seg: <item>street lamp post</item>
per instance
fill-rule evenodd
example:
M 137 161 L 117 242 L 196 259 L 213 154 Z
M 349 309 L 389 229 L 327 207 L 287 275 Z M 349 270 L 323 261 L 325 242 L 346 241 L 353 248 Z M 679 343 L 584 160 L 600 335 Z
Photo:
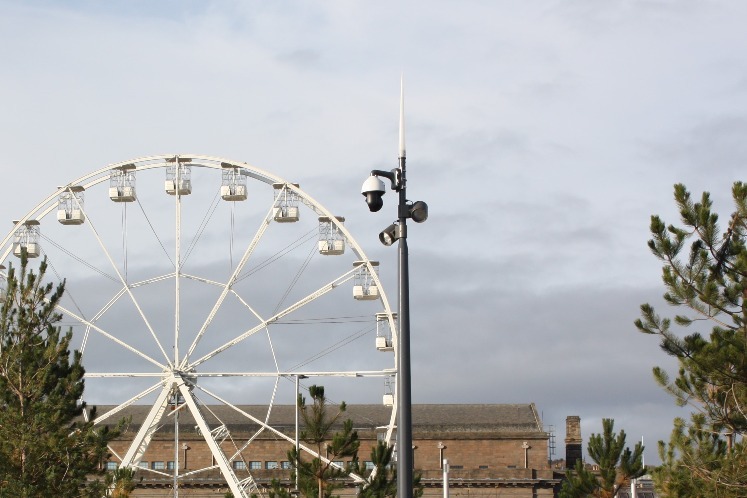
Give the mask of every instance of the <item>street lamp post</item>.
M 299 496 L 299 465 L 300 461 L 299 456 L 299 451 L 300 447 L 299 442 L 299 399 L 300 395 L 299 384 L 300 379 L 306 379 L 308 376 L 301 374 L 295 374 L 295 390 L 296 394 L 295 399 L 295 469 L 295 486 L 291 494 L 295 496 Z
M 391 184 L 391 189 L 399 193 L 398 214 L 397 222 L 386 228 L 379 236 L 382 243 L 388 246 L 398 239 L 398 284 L 399 296 L 398 307 L 397 374 L 396 388 L 398 409 L 397 432 L 397 497 L 402 498 L 413 498 L 413 460 L 410 349 L 409 278 L 409 260 L 406 224 L 408 217 L 419 224 L 428 218 L 428 205 L 421 201 L 414 202 L 407 201 L 406 188 L 406 162 L 404 120 L 404 98 L 403 87 L 401 83 L 399 137 L 399 166 L 391 171 L 373 170 L 363 185 L 362 191 L 371 212 L 379 211 L 383 205 L 382 197 L 386 191 L 384 183 L 380 177 L 387 178 Z

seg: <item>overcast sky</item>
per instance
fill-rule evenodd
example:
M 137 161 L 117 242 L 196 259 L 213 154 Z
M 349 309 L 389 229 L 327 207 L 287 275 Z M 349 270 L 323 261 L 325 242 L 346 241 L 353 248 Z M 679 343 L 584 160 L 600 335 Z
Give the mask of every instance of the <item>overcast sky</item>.
M 735 0 L 378 1 L 291 2 L 287 1 L 0 1 L 0 142 L 2 146 L 2 210 L 7 221 L 18 218 L 58 186 L 111 163 L 159 153 L 196 153 L 242 160 L 296 183 L 332 211 L 342 213 L 353 236 L 381 266 L 390 295 L 395 296 L 396 250 L 379 245 L 376 234 L 396 216 L 391 193 L 381 213 L 369 214 L 359 190 L 370 169 L 396 167 L 400 74 L 405 79 L 409 197 L 430 204 L 430 220 L 410 229 L 412 316 L 413 398 L 414 403 L 536 403 L 547 425 L 555 425 L 561 457 L 566 415 L 580 415 L 584 439 L 601 429 L 601 418 L 610 417 L 634 439 L 644 437 L 647 461 L 656 461 L 655 440 L 668 438 L 673 416 L 686 414 L 652 381 L 653 365 L 672 366 L 653 338 L 639 334 L 633 325 L 641 302 L 661 302 L 660 266 L 647 249 L 649 215 L 656 213 L 676 222 L 671 186 L 681 181 L 697 192 L 710 190 L 723 217 L 730 213 L 729 190 L 747 163 L 747 36 L 747 3 Z

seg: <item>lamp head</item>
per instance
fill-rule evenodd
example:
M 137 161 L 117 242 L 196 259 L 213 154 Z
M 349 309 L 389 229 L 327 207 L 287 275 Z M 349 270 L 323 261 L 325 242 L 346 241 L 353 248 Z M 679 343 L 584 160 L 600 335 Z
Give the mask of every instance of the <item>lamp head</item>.
M 361 192 L 366 198 L 366 202 L 371 212 L 376 212 L 380 210 L 383 205 L 383 201 L 382 197 L 386 192 L 384 183 L 378 176 L 372 175 L 367 178 L 362 187 Z
M 411 219 L 417 223 L 421 223 L 427 220 L 428 216 L 428 207 L 426 203 L 422 201 L 416 201 L 411 205 L 409 210 Z
M 391 246 L 399 237 L 398 228 L 396 224 L 392 224 L 379 233 L 379 238 L 382 243 L 386 246 Z

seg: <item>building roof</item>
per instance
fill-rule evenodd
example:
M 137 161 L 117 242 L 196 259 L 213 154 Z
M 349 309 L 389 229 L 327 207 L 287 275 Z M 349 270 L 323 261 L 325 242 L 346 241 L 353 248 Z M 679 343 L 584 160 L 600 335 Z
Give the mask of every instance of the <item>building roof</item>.
M 514 433 L 544 435 L 543 428 L 534 404 L 417 404 L 412 406 L 413 431 L 417 433 L 446 433 L 450 432 L 471 433 L 484 436 L 489 433 L 498 434 Z M 340 420 L 351 419 L 355 428 L 360 431 L 374 431 L 379 427 L 388 425 L 391 415 L 391 408 L 380 405 L 364 404 L 362 405 L 347 405 L 347 410 Z M 212 428 L 224 424 L 236 431 L 256 431 L 260 426 L 228 406 L 222 405 L 202 406 L 202 414 Z M 292 431 L 295 426 L 295 405 L 274 405 L 270 413 L 268 424 L 281 431 Z M 151 405 L 133 405 L 124 409 L 109 419 L 113 423 L 122 418 L 132 418 L 128 429 L 136 431 L 151 409 Z M 268 405 L 239 405 L 239 409 L 263 421 L 267 418 Z M 195 426 L 194 419 L 185 406 L 179 412 L 180 426 L 191 427 Z M 163 430 L 168 431 L 173 412 L 169 411 L 162 420 L 164 424 Z M 103 415 L 115 406 L 102 405 L 97 408 L 97 415 Z M 336 406 L 329 409 L 336 411 Z

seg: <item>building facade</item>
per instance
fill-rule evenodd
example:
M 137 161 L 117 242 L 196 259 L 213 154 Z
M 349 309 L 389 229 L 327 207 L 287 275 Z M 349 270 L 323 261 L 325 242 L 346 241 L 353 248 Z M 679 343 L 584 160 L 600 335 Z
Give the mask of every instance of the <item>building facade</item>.
M 443 496 L 443 460 L 447 459 L 450 494 L 456 496 L 551 497 L 560 485 L 548 463 L 548 443 L 550 435 L 544 429 L 534 404 L 432 404 L 412 406 L 414 467 L 421 474 L 425 496 Z M 139 463 L 137 497 L 173 497 L 175 468 L 181 476 L 177 484 L 179 497 L 196 497 L 223 496 L 228 489 L 217 468 L 196 471 L 214 466 L 213 457 L 204 439 L 194 428 L 186 411 L 182 414 L 168 414 Z M 252 479 L 256 485 L 256 494 L 262 495 L 271 479 L 278 479 L 289 488 L 293 486 L 288 452 L 294 445 L 271 432 L 245 422 L 233 424 L 231 409 L 224 406 L 208 407 L 233 430 L 219 442 L 239 479 Z M 386 426 L 392 410 L 379 405 L 349 405 L 343 417 L 351 419 L 361 441 L 358 460 L 369 467 L 371 450 L 384 435 L 381 428 Z M 150 407 L 133 405 L 121 413 L 131 420 L 122 438 L 111 443 L 112 455 L 107 467 L 115 468 Z M 295 437 L 295 405 L 274 406 L 270 413 L 270 424 L 291 438 Z M 241 410 L 260 416 L 267 413 L 267 406 L 241 406 Z M 355 496 L 357 489 L 352 481 L 338 494 Z M 178 439 L 169 425 L 175 416 L 180 416 Z

